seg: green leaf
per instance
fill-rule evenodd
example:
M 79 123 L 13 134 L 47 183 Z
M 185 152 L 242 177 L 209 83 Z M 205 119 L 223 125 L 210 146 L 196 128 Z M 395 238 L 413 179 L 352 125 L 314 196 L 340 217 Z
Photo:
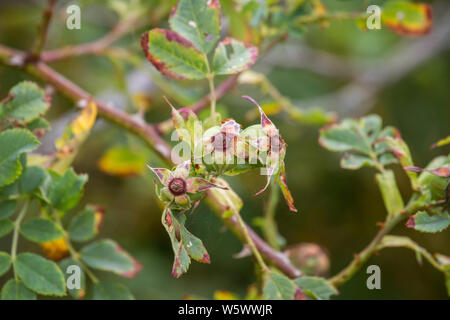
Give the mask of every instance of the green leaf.
M 15 181 L 20 175 L 22 171 L 22 165 L 19 160 L 19 155 L 24 152 L 28 152 L 34 150 L 39 146 L 39 142 L 33 134 L 27 130 L 23 129 L 10 129 L 12 130 L 7 130 L 0 133 L 0 188 Z
M 11 89 L 9 95 L 10 99 L 0 110 L 0 120 L 7 118 L 12 118 L 22 122 L 27 122 L 36 118 L 46 112 L 50 105 L 45 100 L 45 92 L 36 85 L 34 82 L 24 81 L 18 84 Z
M 64 275 L 55 263 L 42 257 L 32 253 L 20 253 L 17 257 L 14 263 L 14 268 L 18 275 L 23 281 L 26 287 L 42 295 L 50 295 L 61 296 L 65 295 L 65 286 Z
M 396 137 L 384 137 L 383 141 L 389 146 L 403 167 L 410 167 L 414 165 L 410 151 L 407 145 L 401 137 L 400 135 Z M 412 188 L 415 190 L 419 189 L 417 178 L 417 173 L 410 171 L 406 171 L 411 183 Z
M 356 151 L 367 155 L 371 155 L 371 146 L 369 140 L 357 121 L 353 120 L 345 120 L 341 123 L 328 126 L 322 129 L 321 128 L 319 142 L 323 147 L 333 151 Z
M 94 285 L 92 300 L 134 300 L 134 298 L 127 288 L 123 285 L 118 283 L 104 282 L 99 282 Z
M 304 292 L 311 296 L 315 299 L 320 300 L 328 300 L 333 295 L 337 295 L 338 291 L 323 278 L 317 277 L 313 277 L 305 276 L 295 279 L 294 281 Z
M 341 160 L 340 164 L 342 168 L 351 170 L 355 170 L 359 169 L 363 167 L 371 167 L 375 166 L 375 164 L 374 160 L 366 156 L 353 154 L 349 153 L 350 154 L 345 154 L 341 159 Z
M 33 132 L 36 132 L 40 130 L 48 131 L 51 129 L 51 125 L 50 124 L 46 119 L 42 118 L 36 118 L 27 124 L 28 131 L 29 130 Z
M 206 263 L 210 263 L 210 258 L 202 241 L 190 233 L 184 226 L 185 216 L 175 217 L 169 209 L 165 209 L 161 218 L 163 226 L 164 226 L 170 238 L 174 254 L 174 262 L 172 271 L 172 275 L 177 278 L 186 273 L 191 262 L 191 258 L 199 262 Z M 181 236 L 177 236 L 178 233 Z
M 5 252 L 0 252 L 0 276 L 1 276 L 6 273 L 9 269 L 11 265 L 11 259 L 10 255 Z
M 301 292 L 301 290 L 292 280 L 281 274 L 277 272 L 271 271 L 265 275 L 263 291 L 263 295 L 264 299 L 271 300 L 292 300 L 304 295 Z
M 404 203 L 401 195 L 397 186 L 394 174 L 391 170 L 387 170 L 382 173 L 376 175 L 376 179 L 380 189 L 382 196 L 387 212 L 391 215 L 400 214 L 404 207 Z
M 22 194 L 28 194 L 33 192 L 38 189 L 41 184 L 44 180 L 45 176 L 45 170 L 39 167 L 35 166 L 29 166 L 25 168 L 23 173 L 18 181 L 19 192 Z
M 111 240 L 105 239 L 107 240 L 101 240 L 88 245 L 81 250 L 81 259 L 89 266 L 95 269 L 112 272 L 120 275 L 124 277 L 133 277 L 141 270 L 141 266 L 137 261 L 121 248 L 118 244 Z
M 31 291 L 20 281 L 14 279 L 10 279 L 3 287 L 1 293 L 1 299 L 4 300 L 36 300 L 36 295 Z
M 197 49 L 204 53 L 207 53 L 213 49 L 220 37 L 221 11 L 219 1 L 215 0 L 180 0 L 172 11 L 169 21 L 171 29 L 179 34 L 194 44 Z
M 29 240 L 37 243 L 41 243 L 48 242 L 64 237 L 63 232 L 59 226 L 51 220 L 42 218 L 32 218 L 23 223 L 20 228 L 20 231 L 23 236 Z
M 419 212 L 410 217 L 407 223 L 407 227 L 423 232 L 433 233 L 440 232 L 446 229 L 450 224 L 450 214 L 446 212 L 430 216 L 427 212 Z
M 207 65 L 204 56 L 195 48 L 191 42 L 173 31 L 156 28 L 143 35 L 141 43 L 144 51 L 148 59 L 155 67 L 159 71 L 166 76 L 177 79 L 204 79 L 208 73 Z
M 213 72 L 217 75 L 225 75 L 238 73 L 248 69 L 255 63 L 258 57 L 258 48 L 254 46 L 232 38 L 226 38 L 218 44 L 214 54 L 213 65 Z
M 8 219 L 1 219 L 0 222 L 0 238 L 5 236 L 11 232 L 14 228 L 14 223 Z
M 434 159 L 426 166 L 424 171 L 419 175 L 418 183 L 420 188 L 422 192 L 428 194 L 431 200 L 441 200 L 443 197 L 443 192 L 447 186 L 447 182 L 445 178 L 440 177 L 429 172 L 429 170 L 433 170 L 441 167 L 445 165 L 450 163 L 450 157 L 441 156 Z
M 78 265 L 80 264 L 72 258 L 67 258 L 65 259 L 59 263 L 59 266 L 61 270 L 64 275 L 66 284 L 69 286 L 68 280 L 71 281 L 69 277 L 74 274 L 70 272 L 67 272 L 69 267 L 72 266 L 77 266 L 79 267 L 81 272 L 80 275 L 80 288 L 78 289 L 71 289 L 67 288 L 68 293 L 74 298 L 77 299 L 81 299 L 85 296 L 86 290 L 86 276 L 84 271 L 83 270 L 82 266 Z
M 0 220 L 2 219 L 9 218 L 14 212 L 17 206 L 17 201 L 15 200 L 6 200 L 4 201 L 0 201 Z
M 52 182 L 49 188 L 48 193 L 48 198 L 52 206 L 57 209 L 61 211 L 67 211 L 75 207 L 79 201 L 82 196 L 84 184 L 87 182 L 87 175 L 77 175 L 71 167 L 62 177 L 52 171 Z
M 405 35 L 422 35 L 428 33 L 432 28 L 432 9 L 428 4 L 418 3 L 413 3 L 406 1 L 389 1 L 383 6 L 381 18 L 383 24 L 397 33 Z
M 87 208 L 76 215 L 72 220 L 68 230 L 70 238 L 74 241 L 79 242 L 87 241 L 93 238 L 98 232 L 95 219 L 95 213 L 93 209 Z

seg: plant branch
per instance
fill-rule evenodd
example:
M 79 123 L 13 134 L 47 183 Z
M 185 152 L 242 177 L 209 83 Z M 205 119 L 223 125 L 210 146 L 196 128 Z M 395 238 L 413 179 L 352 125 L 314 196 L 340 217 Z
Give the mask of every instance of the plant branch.
M 135 24 L 139 24 L 140 19 L 140 15 L 133 14 L 124 19 L 115 26 L 111 31 L 101 38 L 91 42 L 75 46 L 68 46 L 58 49 L 42 52 L 41 59 L 44 62 L 49 62 L 64 59 L 70 57 L 92 54 L 98 55 L 103 53 L 110 45 L 118 40 L 133 29 L 138 28 Z
M 14 223 L 14 227 L 13 234 L 11 249 L 11 259 L 14 264 L 16 258 L 17 252 L 18 241 L 19 235 L 19 231 L 21 223 L 27 212 L 29 205 L 29 200 L 26 200 L 26 201 L 20 211 Z M 14 276 L 17 281 L 17 275 L 14 267 Z
M 83 100 L 92 99 L 96 102 L 100 116 L 118 125 L 142 138 L 148 145 L 148 146 L 169 163 L 175 162 L 177 159 L 171 158 L 171 148 L 160 136 L 154 126 L 139 120 L 120 110 L 115 109 L 105 104 L 95 100 L 91 95 L 63 76 L 55 71 L 43 62 L 39 62 L 31 64 L 25 64 L 24 53 L 4 46 L 0 44 L 0 63 L 12 67 L 18 67 L 31 74 L 37 78 L 52 85 L 67 97 L 76 102 Z M 286 256 L 282 253 L 275 250 L 257 235 L 251 228 L 247 226 L 247 233 L 254 243 L 255 246 L 264 257 L 288 276 L 294 278 L 302 276 L 301 271 L 294 267 Z M 241 240 L 245 241 L 244 236 L 244 231 L 235 219 L 226 219 L 221 216 L 226 209 L 219 206 L 220 199 L 216 199 L 209 193 L 207 193 L 210 205 L 218 215 Z
M 44 47 L 47 40 L 48 32 L 49 27 L 51 19 L 53 15 L 53 10 L 56 3 L 56 0 L 48 0 L 47 8 L 44 11 L 42 15 L 42 19 L 41 23 L 39 27 L 39 34 L 37 38 L 34 46 L 31 51 L 32 56 L 36 58 L 40 56 L 41 52 Z

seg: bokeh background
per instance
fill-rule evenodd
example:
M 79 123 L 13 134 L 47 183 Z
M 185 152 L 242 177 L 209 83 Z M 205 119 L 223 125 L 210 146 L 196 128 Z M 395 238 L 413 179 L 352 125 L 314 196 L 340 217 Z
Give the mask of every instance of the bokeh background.
M 450 80 L 449 21 L 450 3 L 446 1 L 431 2 L 435 9 L 436 22 L 433 31 L 425 37 L 402 37 L 384 29 L 363 32 L 351 21 L 333 22 L 326 28 L 319 25 L 310 26 L 300 37 L 289 39 L 258 61 L 254 69 L 267 75 L 279 91 L 300 107 L 319 106 L 343 116 L 359 116 L 373 112 L 382 116 L 385 124 L 397 127 L 410 147 L 415 163 L 422 167 L 439 154 L 448 154 L 449 147 L 430 151 L 430 145 L 450 133 Z M 188 220 L 187 227 L 204 242 L 211 256 L 212 265 L 192 264 L 188 273 L 175 280 L 171 275 L 173 255 L 168 236 L 160 222 L 161 211 L 154 196 L 153 177 L 149 172 L 124 178 L 110 175 L 99 170 L 98 162 L 106 150 L 116 146 L 127 146 L 142 154 L 154 167 L 164 164 L 136 138 L 100 119 L 74 163 L 75 171 L 89 173 L 89 180 L 81 206 L 88 203 L 103 205 L 108 212 L 100 236 L 114 238 L 143 264 L 143 270 L 136 278 L 122 280 L 138 299 L 179 299 L 188 295 L 212 299 L 215 290 L 227 290 L 243 296 L 249 285 L 255 281 L 254 268 L 249 258 L 237 260 L 231 256 L 240 251 L 243 245 L 221 223 L 206 205 L 201 205 Z M 376 223 L 384 220 L 385 210 L 371 169 L 348 171 L 340 169 L 338 155 L 325 150 L 317 144 L 319 127 L 302 125 L 282 113 L 272 116 L 288 145 L 286 160 L 289 186 L 295 198 L 298 214 L 290 213 L 283 201 L 278 204 L 276 217 L 280 231 L 288 243 L 314 242 L 326 248 L 331 262 L 330 276 L 339 271 L 369 242 L 378 230 Z M 130 97 L 137 92 L 147 94 L 150 104 L 145 118 L 150 122 L 158 122 L 169 117 L 169 107 L 161 100 L 164 94 L 176 101 L 193 102 L 206 92 L 207 84 L 202 82 L 172 82 L 160 77 L 144 59 L 139 47 L 140 34 L 151 27 L 166 25 L 167 16 L 174 1 L 151 0 L 147 24 L 137 27 L 126 37 L 114 44 L 114 48 L 128 48 L 136 54 L 125 62 L 115 55 L 74 57 L 50 64 L 57 70 L 100 99 L 120 108 L 135 112 L 129 105 Z M 382 273 L 382 290 L 367 290 L 365 268 L 340 289 L 339 299 L 447 299 L 443 276 L 425 262 L 419 266 L 413 252 L 406 249 L 385 249 L 367 263 L 380 265 Z M 92 41 L 104 35 L 117 23 L 118 17 L 107 1 L 58 1 L 57 13 L 52 23 L 47 49 Z M 45 1 L 13 1 L 1 0 L 0 5 L 0 43 L 25 50 L 31 47 Z M 264 183 L 265 178 L 255 172 L 227 179 L 244 201 L 242 215 L 249 224 L 262 214 L 269 193 L 256 197 L 252 196 Z M 240 84 L 219 103 L 220 110 L 243 124 L 255 123 L 250 104 L 238 97 L 244 93 L 260 100 L 266 99 L 256 87 Z M 56 92 L 47 118 L 52 121 L 53 130 L 45 136 L 42 152 L 51 152 L 53 141 L 76 113 L 75 104 Z M 393 233 L 408 236 L 430 251 L 450 255 L 449 231 L 438 234 L 419 234 L 400 225 Z M 5 96 L 11 86 L 21 80 L 34 78 L 22 72 L 0 66 L 0 97 Z M 65 8 L 70 4 L 78 4 L 82 11 L 82 30 L 68 30 L 65 26 Z M 329 10 L 364 10 L 368 2 L 352 0 L 340 1 L 323 1 Z M 410 194 L 407 178 L 402 171 L 395 169 L 404 198 Z M 0 239 L 0 250 L 9 250 L 10 238 Z M 39 251 L 38 247 L 21 240 L 20 248 Z M 374 5 L 384 1 L 369 1 Z M 229 6 L 230 0 L 220 2 Z M 100 274 L 105 280 L 109 274 Z

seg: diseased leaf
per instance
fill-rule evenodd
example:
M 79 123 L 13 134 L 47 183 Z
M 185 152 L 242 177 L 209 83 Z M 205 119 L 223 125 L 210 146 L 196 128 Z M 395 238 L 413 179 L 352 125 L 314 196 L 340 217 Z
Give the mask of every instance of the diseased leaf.
M 49 105 L 45 98 L 45 92 L 34 83 L 29 81 L 23 81 L 16 85 L 10 90 L 8 100 L 0 110 L 0 120 L 7 118 L 11 118 L 20 122 L 25 122 L 25 123 L 37 118 L 46 112 L 49 107 Z
M 409 148 L 399 134 L 395 138 L 391 137 L 384 137 L 383 140 L 391 149 L 392 151 L 398 159 L 401 165 L 405 167 L 413 166 L 413 162 L 411 154 Z M 412 188 L 417 191 L 419 187 L 417 179 L 418 179 L 416 172 L 406 171 L 411 183 Z
M 11 264 L 11 259 L 10 255 L 5 252 L 0 252 L 0 276 L 1 276 L 7 272 L 10 268 Z
M 208 70 L 204 56 L 195 48 L 191 42 L 173 31 L 156 28 L 142 35 L 141 42 L 142 47 L 148 59 L 155 67 L 159 71 L 163 74 L 171 78 L 180 79 L 202 79 L 206 77 Z
M 92 300 L 134 300 L 134 298 L 127 288 L 123 285 L 118 283 L 104 282 L 99 282 L 94 285 Z
M 48 198 L 52 206 L 57 209 L 63 211 L 67 211 L 75 207 L 79 201 L 82 196 L 83 192 L 84 185 L 87 181 L 87 175 L 77 175 L 71 167 L 63 176 L 58 175 L 57 173 L 53 172 L 51 177 L 52 179 L 51 184 L 48 191 Z
M 345 120 L 339 124 L 334 124 L 321 129 L 320 134 L 319 143 L 324 147 L 332 151 L 356 151 L 368 155 L 371 153 L 371 145 L 365 134 L 360 127 L 357 121 L 353 120 Z
M 89 244 L 80 251 L 82 261 L 92 268 L 115 273 L 123 277 L 132 278 L 141 270 L 142 266 L 116 243 L 110 239 L 105 239 Z
M 440 214 L 432 215 L 430 216 L 428 213 L 421 211 L 410 217 L 407 222 L 407 227 L 415 229 L 422 232 L 426 232 L 433 233 L 442 231 L 446 229 L 450 224 L 450 214 L 446 212 Z
M 3 219 L 9 218 L 14 212 L 17 206 L 17 201 L 15 200 L 3 200 L 5 201 L 0 201 L 0 220 Z
M 426 194 L 431 198 L 428 200 L 440 200 L 444 198 L 444 191 L 448 183 L 445 178 L 441 177 L 430 172 L 431 171 L 450 163 L 450 157 L 441 156 L 432 160 L 425 168 L 423 172 L 419 175 L 418 182 L 420 188 L 422 193 Z
M 50 241 L 41 243 L 41 247 L 43 250 L 45 256 L 49 259 L 55 261 L 59 261 L 64 258 L 68 256 L 70 254 L 69 249 L 68 243 L 64 237 L 62 237 L 55 240 Z
M 185 216 L 175 217 L 169 209 L 165 209 L 161 218 L 163 226 L 164 226 L 170 238 L 174 254 L 174 262 L 172 271 L 172 275 L 177 278 L 186 273 L 190 264 L 192 258 L 199 262 L 206 263 L 210 263 L 210 258 L 202 241 L 190 233 L 184 226 Z
M 7 219 L 1 219 L 0 222 L 0 238 L 5 236 L 9 234 L 14 228 L 14 224 L 11 220 Z
M 34 242 L 41 243 L 52 241 L 63 237 L 63 231 L 52 221 L 48 219 L 40 218 L 33 218 L 28 220 L 21 225 L 20 230 L 21 234 L 29 240 Z
M 65 295 L 65 285 L 64 276 L 61 271 L 55 263 L 42 257 L 32 253 L 20 253 L 17 257 L 14 263 L 14 268 L 18 275 L 23 281 L 26 287 L 42 295 L 50 295 L 61 296 Z
M 81 112 L 65 129 L 62 136 L 54 142 L 57 150 L 57 159 L 51 164 L 51 169 L 61 174 L 65 173 L 73 161 L 80 147 L 88 136 L 95 123 L 97 116 L 97 106 L 95 102 L 91 100 L 89 100 Z
M 226 38 L 218 44 L 214 54 L 213 65 L 213 72 L 217 75 L 224 75 L 237 73 L 246 70 L 255 63 L 258 57 L 258 48 L 254 46 L 232 38 Z
M 22 172 L 22 165 L 19 160 L 19 155 L 24 152 L 28 152 L 37 148 L 40 144 L 33 134 L 24 129 L 15 129 L 7 130 L 0 133 L 0 188 L 15 181 L 19 177 Z
M 112 175 L 120 176 L 125 177 L 142 173 L 145 167 L 146 160 L 145 156 L 141 153 L 135 151 L 126 147 L 115 147 L 107 151 L 98 162 L 98 166 L 102 171 Z
M 338 291 L 330 284 L 323 278 L 317 277 L 304 276 L 296 279 L 294 281 L 305 293 L 309 295 L 313 298 L 317 300 L 328 300 L 333 295 L 337 295 Z
M 432 9 L 428 4 L 420 3 L 414 3 L 406 1 L 388 1 L 383 6 L 381 18 L 383 24 L 397 33 L 404 35 L 423 35 L 431 31 L 432 27 Z
M 218 0 L 180 0 L 173 9 L 169 21 L 171 29 L 188 40 L 193 43 L 195 47 L 203 53 L 207 53 L 213 49 L 220 37 L 221 12 L 220 8 L 220 4 Z
M 1 299 L 4 300 L 36 300 L 36 295 L 25 286 L 22 281 L 17 280 L 13 279 L 9 279 L 3 287 L 1 293 Z
M 72 258 L 67 258 L 60 262 L 59 265 L 60 268 L 65 277 L 65 280 L 68 287 L 67 288 L 68 293 L 75 299 L 83 299 L 86 293 L 86 277 L 85 273 L 79 263 Z M 71 281 L 76 281 L 76 277 L 71 277 L 71 275 L 75 276 L 74 270 L 74 266 L 79 268 L 80 274 L 79 283 L 75 283 L 71 283 Z M 75 288 L 79 284 L 79 289 Z M 70 287 L 75 287 L 72 289 L 68 288 Z

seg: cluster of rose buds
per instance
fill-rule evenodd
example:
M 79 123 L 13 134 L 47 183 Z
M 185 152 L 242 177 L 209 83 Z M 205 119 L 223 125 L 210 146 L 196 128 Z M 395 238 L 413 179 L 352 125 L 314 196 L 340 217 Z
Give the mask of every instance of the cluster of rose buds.
M 287 187 L 284 163 L 286 152 L 286 145 L 275 125 L 266 115 L 257 102 L 248 96 L 243 96 L 258 107 L 261 117 L 261 122 L 242 130 L 241 125 L 232 119 L 227 119 L 216 125 L 209 128 L 201 123 L 194 112 L 189 109 L 176 109 L 172 106 L 172 117 L 177 134 L 176 138 L 181 141 L 182 147 L 172 149 L 176 151 L 182 150 L 185 158 L 187 154 L 189 158 L 177 166 L 173 172 L 167 169 L 159 168 L 150 168 L 158 177 L 163 186 L 157 186 L 157 193 L 160 199 L 172 209 L 187 209 L 191 207 L 196 194 L 213 187 L 223 188 L 210 181 L 216 177 L 223 175 L 236 175 L 253 169 L 260 168 L 262 174 L 267 175 L 267 181 L 265 185 L 256 195 L 260 194 L 265 191 L 273 178 L 278 183 L 291 211 L 296 211 L 291 193 Z M 182 117 L 181 112 L 187 113 L 186 119 Z M 182 158 L 177 154 L 175 158 Z

